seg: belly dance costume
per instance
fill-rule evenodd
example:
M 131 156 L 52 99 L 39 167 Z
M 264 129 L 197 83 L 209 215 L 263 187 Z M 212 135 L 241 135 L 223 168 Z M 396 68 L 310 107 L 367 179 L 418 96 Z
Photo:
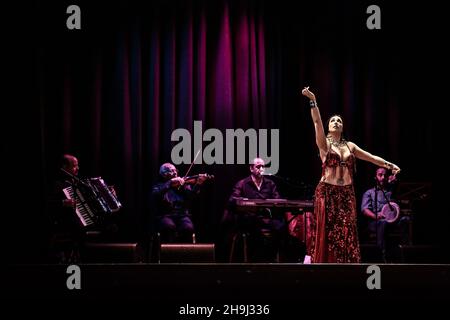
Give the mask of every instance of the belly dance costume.
M 315 190 L 314 209 L 314 216 L 312 220 L 312 240 L 310 249 L 311 261 L 314 263 L 359 263 L 361 260 L 357 229 L 357 224 L 356 201 L 353 184 L 345 185 L 335 185 L 320 181 Z M 334 171 L 335 176 L 339 170 L 338 182 L 343 183 L 343 167 L 347 167 L 353 180 L 353 175 L 355 164 L 355 155 L 351 152 L 347 161 L 342 161 L 339 154 L 330 148 L 330 151 L 326 154 L 326 159 L 322 166 L 322 178 L 325 174 L 325 169 L 329 168 Z

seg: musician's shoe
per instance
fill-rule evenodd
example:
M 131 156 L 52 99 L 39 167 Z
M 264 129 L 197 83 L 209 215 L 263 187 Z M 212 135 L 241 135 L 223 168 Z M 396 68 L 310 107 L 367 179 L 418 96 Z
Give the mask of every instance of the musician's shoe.
M 304 259 L 303 264 L 311 264 L 311 256 L 307 255 L 305 255 Z

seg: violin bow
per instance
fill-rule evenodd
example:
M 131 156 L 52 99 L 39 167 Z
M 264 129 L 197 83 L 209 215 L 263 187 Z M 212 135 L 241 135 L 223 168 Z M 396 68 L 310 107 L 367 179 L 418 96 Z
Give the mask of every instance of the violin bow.
M 194 159 L 191 164 L 183 178 L 183 179 L 187 177 L 191 169 L 201 150 L 202 149 L 199 149 L 194 158 Z

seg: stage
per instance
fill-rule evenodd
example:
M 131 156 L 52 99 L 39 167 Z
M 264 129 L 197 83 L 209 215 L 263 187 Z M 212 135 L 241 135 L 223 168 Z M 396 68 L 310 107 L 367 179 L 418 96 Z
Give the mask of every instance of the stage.
M 387 301 L 408 302 L 416 301 L 421 303 L 450 301 L 450 265 L 446 264 L 302 264 L 255 264 L 189 263 L 155 264 L 134 263 L 130 264 L 81 264 L 74 268 L 67 265 L 10 265 L 6 267 L 2 296 L 12 299 L 18 299 L 74 301 L 145 301 L 155 305 L 171 303 L 175 305 L 192 304 L 249 304 L 279 304 L 314 303 L 320 301 L 347 301 L 362 302 L 368 299 L 382 303 Z M 75 286 L 78 280 L 79 289 Z

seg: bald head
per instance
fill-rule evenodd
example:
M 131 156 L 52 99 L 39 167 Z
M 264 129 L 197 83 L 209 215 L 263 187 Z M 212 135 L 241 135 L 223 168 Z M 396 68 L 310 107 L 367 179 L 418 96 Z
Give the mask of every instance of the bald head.
M 74 175 L 78 175 L 79 169 L 78 159 L 74 156 L 69 154 L 64 154 L 62 158 L 62 168 L 68 172 Z
M 264 172 L 265 163 L 263 159 L 259 158 L 255 158 L 250 166 L 250 170 L 252 175 L 256 178 L 261 178 Z

